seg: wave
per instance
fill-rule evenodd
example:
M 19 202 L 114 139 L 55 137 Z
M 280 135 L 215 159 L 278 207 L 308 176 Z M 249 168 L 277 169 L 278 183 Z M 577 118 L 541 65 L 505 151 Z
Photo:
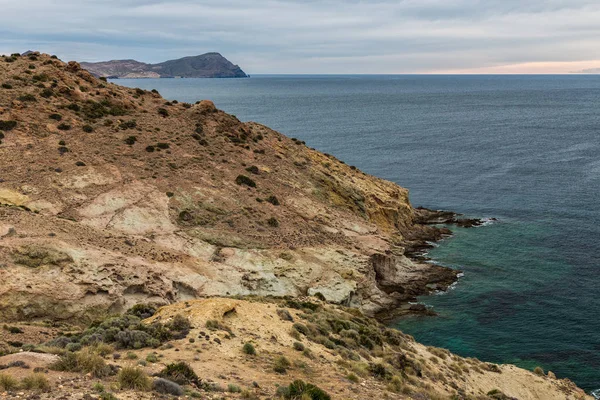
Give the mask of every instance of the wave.
M 600 400 L 600 389 L 597 389 L 595 390 L 590 393 L 596 400 Z

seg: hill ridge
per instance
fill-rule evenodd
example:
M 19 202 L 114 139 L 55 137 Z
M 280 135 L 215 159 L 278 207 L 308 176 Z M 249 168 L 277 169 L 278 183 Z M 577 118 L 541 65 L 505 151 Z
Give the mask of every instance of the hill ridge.
M 209 52 L 204 54 L 195 56 L 188 56 L 173 60 L 169 60 L 159 63 L 154 64 L 141 62 L 133 59 L 115 60 L 96 62 L 82 62 L 81 66 L 89 71 L 95 76 L 99 77 L 122 78 L 170 78 L 174 77 L 193 78 L 242 78 L 247 76 L 239 66 L 232 63 L 224 57 L 219 52 Z

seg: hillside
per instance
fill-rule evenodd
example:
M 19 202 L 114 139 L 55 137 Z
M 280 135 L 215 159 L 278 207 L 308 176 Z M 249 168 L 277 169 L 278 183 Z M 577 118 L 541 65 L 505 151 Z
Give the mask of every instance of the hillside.
M 157 64 L 148 64 L 133 60 L 116 60 L 92 63 L 81 63 L 81 66 L 97 77 L 126 78 L 170 78 L 174 77 L 193 78 L 242 78 L 247 76 L 239 66 L 235 65 L 218 53 L 207 53 L 202 55 L 186 57 Z
M 430 242 L 450 232 L 430 225 L 450 220 L 469 227 L 477 221 L 455 220 L 456 214 L 412 208 L 405 188 L 372 176 L 257 123 L 245 123 L 219 110 L 207 99 L 191 104 L 165 101 L 158 92 L 121 87 L 98 79 L 74 62 L 65 63 L 48 55 L 33 53 L 27 56 L 6 56 L 0 60 L 0 275 L 0 321 L 5 325 L 0 334 L 0 354 L 10 353 L 0 364 L 3 373 L 19 376 L 30 373 L 11 363 L 24 357 L 42 373 L 60 355 L 65 363 L 60 373 L 47 372 L 53 388 L 65 396 L 91 388 L 90 356 L 95 366 L 107 361 L 112 351 L 132 351 L 137 358 L 154 349 L 164 357 L 142 366 L 147 374 L 176 361 L 190 362 L 205 383 L 234 381 L 249 386 L 254 373 L 259 381 L 252 398 L 268 398 L 275 395 L 274 381 L 283 383 L 282 373 L 265 366 L 283 354 L 292 354 L 291 337 L 309 346 L 319 356 L 288 366 L 291 376 L 324 385 L 339 398 L 449 398 L 511 398 L 486 395 L 495 389 L 523 399 L 586 398 L 572 383 L 510 367 L 495 367 L 427 349 L 401 333 L 383 327 L 367 316 L 382 316 L 394 309 L 403 312 L 427 311 L 409 304 L 420 294 L 447 288 L 459 272 L 428 263 L 417 254 Z M 107 385 L 114 385 L 118 369 L 131 364 L 134 357 L 121 358 L 113 357 L 111 371 L 97 375 Z M 252 341 L 267 358 L 240 360 L 241 341 Z M 303 338 L 290 331 L 288 314 L 273 307 L 286 308 L 294 321 L 307 320 Z M 139 323 L 139 318 L 152 316 L 144 310 L 167 305 L 152 317 L 167 327 L 151 325 L 152 319 Z M 156 398 L 149 394 L 121 392 L 119 398 Z M 124 314 L 133 307 L 138 319 L 126 315 L 115 320 L 107 316 Z M 411 352 L 395 361 L 386 357 L 402 350 Z M 350 383 L 343 379 L 353 369 L 348 360 L 358 364 Z M 209 385 L 191 382 L 190 387 L 210 392 Z M 0 394 L 9 382 L 1 375 Z M 222 397 L 240 398 L 236 390 Z M 432 352 L 445 355 L 429 362 Z M 115 347 L 101 352 L 100 343 Z M 98 351 L 104 362 L 88 353 Z

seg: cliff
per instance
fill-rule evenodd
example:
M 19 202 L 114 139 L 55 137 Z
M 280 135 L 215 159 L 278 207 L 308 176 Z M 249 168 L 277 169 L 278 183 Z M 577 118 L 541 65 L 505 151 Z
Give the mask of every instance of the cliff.
M 81 63 L 81 66 L 97 77 L 126 78 L 169 78 L 173 77 L 194 78 L 243 78 L 247 76 L 239 66 L 235 65 L 218 53 L 207 53 L 202 55 L 186 57 L 175 60 L 171 60 L 156 64 L 148 64 L 133 60 L 116 60 L 92 63 Z
M 166 101 L 157 93 L 121 87 L 98 80 L 74 62 L 67 64 L 44 55 L 17 58 L 3 63 L 0 78 L 7 86 L 0 90 L 0 119 L 5 127 L 0 152 L 3 166 L 0 187 L 0 264 L 0 278 L 7 284 L 0 287 L 0 317 L 12 320 L 42 318 L 79 319 L 102 312 L 120 312 L 141 301 L 162 304 L 204 296 L 257 294 L 267 296 L 317 295 L 331 302 L 358 307 L 370 314 L 392 309 L 436 288 L 443 288 L 455 280 L 456 271 L 411 260 L 404 255 L 406 245 L 441 236 L 441 231 L 422 224 L 408 200 L 408 190 L 365 173 L 257 123 L 244 123 L 217 109 L 210 101 L 187 104 Z

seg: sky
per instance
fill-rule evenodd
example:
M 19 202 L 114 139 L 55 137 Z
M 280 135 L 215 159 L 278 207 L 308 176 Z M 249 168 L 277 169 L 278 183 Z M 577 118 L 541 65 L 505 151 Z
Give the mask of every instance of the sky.
M 565 73 L 600 68 L 600 0 L 392 0 L 371 1 L 349 0 L 204 0 L 0 0 L 0 53 L 23 52 L 30 49 L 58 55 L 62 60 L 99 61 L 114 59 L 134 59 L 145 62 L 156 62 L 214 51 L 219 52 L 250 74 L 272 73 L 285 74 L 500 73 Z

